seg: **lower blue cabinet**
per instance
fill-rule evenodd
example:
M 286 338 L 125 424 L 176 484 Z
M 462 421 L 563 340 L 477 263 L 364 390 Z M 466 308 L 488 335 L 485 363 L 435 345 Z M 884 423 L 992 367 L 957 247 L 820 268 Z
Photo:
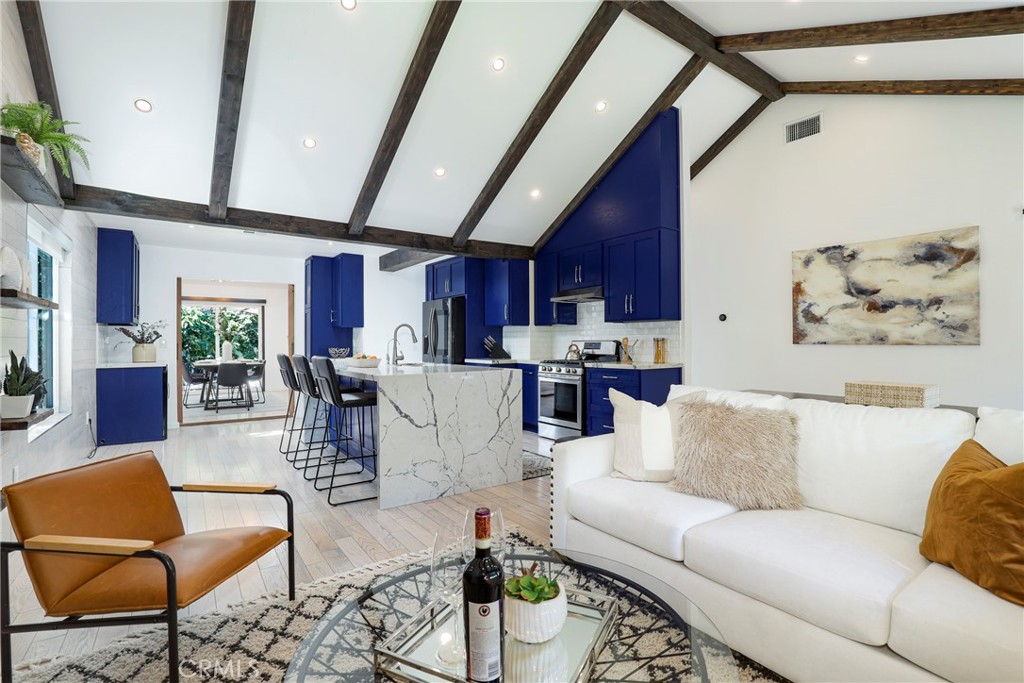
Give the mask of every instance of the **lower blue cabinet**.
M 646 401 L 655 405 L 661 405 L 666 401 L 671 384 L 682 384 L 681 368 L 662 368 L 642 370 L 626 369 L 586 368 L 587 395 L 585 399 L 587 420 L 585 427 L 587 437 L 614 432 L 613 419 L 614 411 L 609 398 L 609 389 L 613 388 L 636 399 Z
M 96 438 L 99 445 L 123 444 L 163 440 L 167 437 L 166 407 L 167 403 L 167 367 L 158 367 L 97 368 L 96 385 Z
M 523 419 L 524 428 L 536 432 L 539 414 L 538 377 L 538 369 L 537 365 L 519 364 L 522 373 Z

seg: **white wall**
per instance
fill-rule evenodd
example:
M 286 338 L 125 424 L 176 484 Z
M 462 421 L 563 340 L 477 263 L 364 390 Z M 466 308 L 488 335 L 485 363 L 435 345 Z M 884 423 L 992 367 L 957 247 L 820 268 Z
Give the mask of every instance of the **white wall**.
M 149 245 L 142 243 L 141 248 L 141 321 L 167 320 L 166 343 L 157 345 L 157 359 L 168 363 L 171 385 L 169 396 L 169 426 L 176 427 L 175 365 L 177 361 L 174 331 L 176 308 L 176 279 L 274 282 L 295 285 L 294 337 L 296 354 L 304 352 L 304 258 L 232 253 L 209 250 Z M 380 248 L 342 245 L 330 248 L 322 254 L 344 253 L 364 253 L 364 329 L 355 331 L 355 353 L 364 352 L 382 357 L 395 326 L 402 322 L 410 322 L 418 332 L 421 325 L 424 272 L 422 266 L 397 273 L 379 272 L 377 257 L 387 249 Z M 101 353 L 107 353 L 123 337 L 112 329 L 101 326 Z M 421 360 L 420 345 L 411 343 L 404 330 L 401 337 L 407 361 Z M 130 357 L 130 345 L 123 345 L 108 357 L 112 360 Z M 198 248 L 202 239 L 200 235 L 194 238 Z M 268 378 L 276 371 L 268 369 Z
M 1024 100 L 1014 97 L 789 96 L 772 105 L 691 183 L 684 233 L 684 322 L 689 340 L 687 381 L 726 388 L 754 388 L 842 394 L 844 380 L 878 380 L 940 384 L 943 403 L 1021 408 L 1024 401 L 1024 283 L 1021 191 L 1024 186 Z M 833 244 L 877 239 L 979 224 L 981 237 L 981 346 L 812 346 L 791 344 L 791 251 Z M 783 144 L 783 124 L 822 111 L 823 133 L 795 143 Z

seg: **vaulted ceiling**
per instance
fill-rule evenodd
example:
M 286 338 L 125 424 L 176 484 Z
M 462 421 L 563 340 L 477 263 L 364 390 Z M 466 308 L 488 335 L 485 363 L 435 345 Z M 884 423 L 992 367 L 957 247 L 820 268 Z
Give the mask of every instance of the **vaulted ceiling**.
M 381 241 L 370 227 L 364 239 L 402 245 L 404 232 L 425 235 L 419 246 L 442 251 L 459 227 L 480 206 L 470 239 L 533 247 L 694 55 L 625 2 L 583 64 L 537 130 L 524 130 L 575 46 L 584 41 L 601 3 L 596 0 L 565 2 L 462 2 L 433 53 L 419 45 L 434 11 L 433 2 L 359 2 L 352 12 L 335 2 L 255 2 L 241 97 L 227 203 L 230 225 L 243 209 L 248 222 L 260 223 L 253 212 L 316 219 L 322 223 L 267 219 L 265 227 L 315 225 L 314 235 L 341 239 L 372 168 L 384 170 L 365 223 L 390 230 Z M 74 162 L 75 183 L 184 202 L 170 220 L 205 223 L 202 211 L 210 202 L 229 8 L 227 2 L 44 2 L 40 6 L 63 117 L 82 123 L 74 129 L 89 138 L 90 170 Z M 747 59 L 780 82 L 939 79 L 1019 79 L 1024 77 L 1024 40 L 1017 15 L 1014 35 L 750 52 L 729 59 Z M 673 2 L 663 8 L 678 11 L 716 36 L 1015 7 L 1013 2 Z M 690 159 L 698 159 L 762 94 L 713 64 L 705 67 L 674 103 L 684 110 Z M 379 147 L 403 99 L 411 112 L 389 162 Z M 408 89 L 407 74 L 415 58 L 425 58 L 428 74 L 419 94 Z M 514 142 L 525 142 L 525 153 L 504 178 L 493 179 Z M 132 107 L 137 97 L 151 101 L 154 111 L 144 115 Z M 500 56 L 504 69 L 491 68 Z

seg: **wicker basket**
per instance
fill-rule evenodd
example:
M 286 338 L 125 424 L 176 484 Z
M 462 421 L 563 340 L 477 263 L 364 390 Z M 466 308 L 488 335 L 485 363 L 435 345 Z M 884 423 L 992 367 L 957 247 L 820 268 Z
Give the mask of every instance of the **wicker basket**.
M 939 385 L 933 385 L 888 383 L 884 382 L 860 381 L 845 383 L 845 403 L 900 408 L 933 408 L 939 406 Z

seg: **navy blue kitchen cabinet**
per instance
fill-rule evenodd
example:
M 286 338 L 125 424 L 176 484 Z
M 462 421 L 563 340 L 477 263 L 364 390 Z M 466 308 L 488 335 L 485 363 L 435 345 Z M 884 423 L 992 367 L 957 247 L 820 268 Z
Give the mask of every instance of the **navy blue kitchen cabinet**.
M 106 228 L 97 228 L 97 268 L 96 321 L 101 324 L 134 325 L 138 324 L 140 311 L 140 253 L 137 241 L 132 231 Z
M 605 320 L 609 322 L 628 321 L 680 320 L 680 262 L 679 233 L 671 230 L 660 229 L 647 231 L 604 242 L 604 288 Z
M 432 287 L 428 284 L 428 300 L 435 299 L 441 299 L 453 296 L 464 296 L 467 292 L 466 258 L 457 257 L 433 265 L 427 269 L 433 272 Z
M 602 247 L 599 243 L 584 247 L 562 250 L 558 256 L 559 290 L 569 290 L 588 287 L 601 286 L 603 278 L 603 264 Z
M 640 370 L 626 369 L 586 368 L 586 394 L 586 435 L 591 436 L 614 432 L 613 419 L 614 411 L 608 395 L 609 388 L 613 388 L 636 399 L 646 401 L 656 405 L 661 405 L 666 401 L 671 384 L 682 384 L 681 368 L 663 368 Z
M 166 440 L 167 367 L 128 367 L 96 369 L 96 437 L 99 445 L 122 444 Z
M 353 336 L 351 328 L 335 327 L 332 323 L 332 314 L 334 303 L 334 259 L 330 257 L 312 256 L 306 259 L 305 269 L 305 353 L 307 357 L 329 355 L 328 349 L 332 347 L 343 347 L 351 349 Z
M 539 413 L 538 378 L 538 366 L 530 364 L 519 364 L 518 366 L 522 372 L 522 388 L 523 424 L 525 429 L 536 433 Z
M 364 327 L 364 260 L 362 255 L 340 254 L 334 257 L 332 264 L 332 277 L 333 303 L 330 319 L 333 326 L 339 328 L 349 328 Z
M 529 296 L 529 262 L 521 259 L 487 259 L 484 264 L 485 321 L 487 325 L 503 326 L 508 325 L 530 325 Z
M 534 262 L 534 325 L 541 326 L 548 326 L 558 324 L 575 325 L 577 321 L 577 304 L 565 303 L 553 303 L 549 300 L 559 291 L 558 274 L 558 253 L 547 253 L 537 258 Z
M 425 268 L 425 301 L 429 301 L 434 300 L 434 289 L 435 267 L 433 264 L 428 264 Z

